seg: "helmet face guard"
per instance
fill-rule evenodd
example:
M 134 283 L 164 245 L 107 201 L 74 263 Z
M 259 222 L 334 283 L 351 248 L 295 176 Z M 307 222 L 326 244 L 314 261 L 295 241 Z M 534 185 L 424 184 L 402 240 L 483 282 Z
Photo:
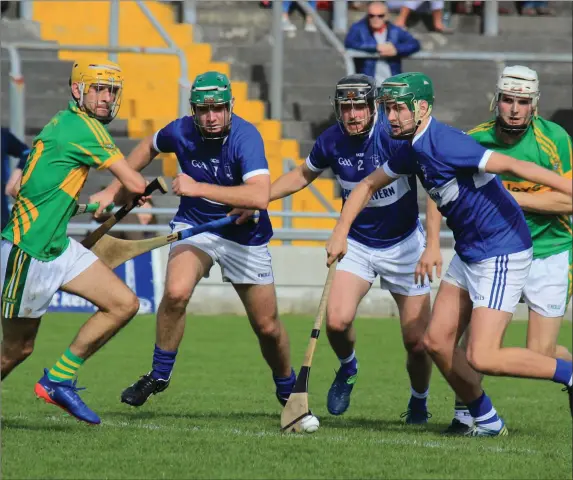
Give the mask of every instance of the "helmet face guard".
M 490 105 L 490 110 L 495 113 L 496 121 L 497 126 L 505 133 L 518 137 L 522 135 L 528 128 L 538 111 L 538 103 L 540 95 L 539 90 L 539 80 L 536 72 L 526 67 L 517 65 L 505 68 L 497 82 L 495 94 Z M 500 107 L 500 103 L 511 104 L 511 109 L 508 115 L 503 115 Z M 520 106 L 525 106 L 529 106 L 525 115 L 519 115 Z
M 431 115 L 434 99 L 433 86 L 431 80 L 424 74 L 413 72 L 394 76 L 384 81 L 380 89 L 378 102 L 382 104 L 388 120 L 385 124 L 385 129 L 392 138 L 403 140 L 413 138 L 423 120 Z M 420 107 L 422 100 L 428 104 L 428 108 L 423 114 Z
M 368 134 L 372 129 L 376 120 L 377 113 L 376 106 L 376 89 L 375 80 L 371 77 L 360 74 L 347 76 L 343 78 L 337 83 L 335 93 L 333 104 L 335 117 L 340 126 L 345 133 L 351 136 L 364 135 Z M 345 120 L 343 111 L 347 109 L 351 111 L 350 119 Z M 356 113 L 366 110 L 366 107 L 369 111 L 362 116 Z
M 190 103 L 191 111 L 195 124 L 202 136 L 206 139 L 223 139 L 228 135 L 231 127 L 231 122 L 233 105 L 233 101 L 230 83 L 226 75 L 215 72 L 208 72 L 196 77 L 191 89 Z M 213 123 L 210 123 L 209 117 Z
M 110 123 L 116 116 L 120 108 L 123 90 L 123 76 L 120 68 L 118 64 L 112 62 L 92 63 L 80 61 L 74 63 L 69 83 L 71 88 L 73 84 L 77 84 L 79 92 L 79 98 L 72 96 L 78 107 L 88 115 L 104 124 Z M 110 100 L 103 102 L 100 97 L 102 91 L 108 91 Z M 95 90 L 95 99 L 91 102 L 86 102 L 86 97 L 91 94 L 91 90 Z M 98 114 L 98 110 L 103 108 L 104 103 L 107 110 L 107 114 Z

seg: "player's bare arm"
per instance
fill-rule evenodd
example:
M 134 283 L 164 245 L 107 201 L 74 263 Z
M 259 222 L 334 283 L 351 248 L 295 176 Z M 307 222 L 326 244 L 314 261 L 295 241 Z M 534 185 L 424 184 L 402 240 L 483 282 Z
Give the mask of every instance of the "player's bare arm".
M 440 232 L 442 216 L 437 207 L 436 203 L 428 196 L 426 203 L 426 248 L 419 261 L 415 273 L 415 279 L 416 283 L 423 283 L 426 273 L 431 283 L 433 281 L 433 272 L 435 266 L 437 278 L 441 278 L 442 261 L 442 257 L 440 249 Z
M 10 197 L 16 198 L 21 185 L 22 169 L 18 168 L 15 168 L 10 175 L 10 176 L 6 185 L 5 192 L 6 194 L 12 196 Z
M 270 197 L 270 176 L 267 174 L 261 174 L 247 179 L 244 184 L 236 186 L 224 186 L 197 182 L 189 176 L 185 174 L 178 174 L 173 181 L 172 188 L 174 193 L 179 196 L 198 197 L 237 208 L 254 209 L 263 210 L 267 208 Z
M 95 217 L 97 218 L 108 204 L 114 203 L 119 205 L 127 202 L 130 193 L 136 193 L 126 186 L 116 174 L 116 178 L 110 184 L 110 185 L 100 192 L 98 192 L 90 197 L 90 203 L 100 203 L 100 209 L 96 212 Z M 127 166 L 135 172 L 139 172 L 144 168 L 156 157 L 158 153 L 153 147 L 153 135 L 150 135 L 139 142 L 125 160 Z M 110 169 L 114 175 L 113 166 Z
M 517 192 L 508 191 L 514 198 L 524 211 L 548 215 L 558 215 L 562 214 L 569 215 L 573 214 L 573 200 L 571 197 L 559 192 L 552 191 L 539 193 Z
M 271 202 L 291 195 L 305 188 L 317 178 L 320 174 L 320 172 L 314 172 L 308 167 L 306 163 L 303 163 L 294 169 L 279 177 L 271 186 L 270 200 Z
M 502 174 L 511 174 L 519 178 L 547 186 L 564 194 L 570 197 L 573 195 L 573 188 L 571 180 L 561 176 L 545 168 L 530 162 L 521 161 L 503 154 L 494 151 L 489 158 L 485 166 L 485 171 L 489 173 Z
M 112 182 L 107 188 L 89 197 L 89 203 L 99 203 L 99 208 L 94 214 L 95 218 L 98 218 L 110 203 L 121 204 L 126 203 L 128 196 L 142 194 L 145 190 L 147 183 L 144 177 L 137 171 L 132 168 L 125 159 L 120 159 L 112 164 L 109 169 L 116 178 Z M 149 197 L 145 197 L 140 203 L 142 203 Z
M 350 227 L 358 215 L 365 207 L 375 192 L 393 182 L 395 179 L 391 177 L 380 167 L 361 181 L 353 190 L 345 203 L 340 216 L 334 229 L 326 245 L 327 255 L 327 265 L 329 266 L 333 263 L 335 259 L 340 259 L 346 254 L 347 248 L 347 237 Z

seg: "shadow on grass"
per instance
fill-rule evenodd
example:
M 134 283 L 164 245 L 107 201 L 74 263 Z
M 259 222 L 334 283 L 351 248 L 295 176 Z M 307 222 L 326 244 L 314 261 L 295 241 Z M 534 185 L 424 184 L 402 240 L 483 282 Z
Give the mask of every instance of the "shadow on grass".
M 70 419 L 63 418 L 59 421 L 67 423 L 48 423 L 44 420 L 40 420 L 33 424 L 32 421 L 28 421 L 16 419 L 2 419 L 2 432 L 5 433 L 5 431 L 10 429 L 17 430 L 38 431 L 42 431 L 46 432 L 50 431 L 54 432 L 55 431 L 69 433 L 77 433 L 77 425 L 81 423 L 70 418 Z M 86 428 L 90 428 L 90 426 L 85 424 Z
M 360 417 L 339 417 L 325 416 L 320 419 L 323 427 L 337 429 L 358 429 L 378 431 L 398 431 L 404 433 L 410 433 L 418 434 L 422 432 L 439 433 L 446 429 L 449 424 L 443 423 L 434 423 L 430 422 L 424 425 L 406 425 L 403 419 L 381 419 Z
M 275 421 L 280 418 L 280 411 L 275 413 L 265 412 L 233 411 L 228 411 L 190 412 L 186 413 L 165 411 L 166 410 L 139 410 L 127 409 L 120 411 L 107 411 L 102 416 L 108 418 L 114 417 L 126 420 L 132 419 L 137 420 L 177 419 L 180 420 L 214 420 L 251 421 L 249 420 L 258 421 L 265 419 Z

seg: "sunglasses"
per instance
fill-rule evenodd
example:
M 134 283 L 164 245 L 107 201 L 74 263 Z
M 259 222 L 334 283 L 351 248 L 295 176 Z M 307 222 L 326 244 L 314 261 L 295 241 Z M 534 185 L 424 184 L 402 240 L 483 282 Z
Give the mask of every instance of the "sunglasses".
M 368 18 L 379 18 L 381 19 L 385 18 L 386 14 L 368 14 Z

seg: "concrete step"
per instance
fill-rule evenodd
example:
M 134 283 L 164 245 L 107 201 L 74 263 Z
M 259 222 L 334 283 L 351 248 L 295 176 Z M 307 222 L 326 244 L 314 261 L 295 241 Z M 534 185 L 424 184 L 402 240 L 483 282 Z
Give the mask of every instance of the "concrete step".
M 27 115 L 25 119 L 26 129 L 26 135 L 37 135 L 57 112 L 57 109 L 51 114 L 43 114 L 36 116 Z M 122 136 L 127 137 L 128 133 L 127 120 L 120 119 L 116 119 L 108 125 L 107 129 L 111 135 L 115 138 L 116 136 L 120 137 Z M 10 125 L 10 113 L 8 108 L 3 108 L 1 114 L 1 121 L 2 125 Z
M 315 62 L 304 65 L 304 68 L 300 66 L 283 66 L 282 70 L 283 82 L 293 84 L 305 83 L 307 85 L 315 85 L 319 83 L 324 83 L 324 79 L 329 79 L 332 83 L 332 89 L 337 81 L 347 73 L 342 62 L 334 63 L 325 63 Z M 272 81 L 272 67 L 271 63 L 267 62 L 259 64 L 248 64 L 245 62 L 237 62 L 231 65 L 231 76 L 232 80 L 237 80 L 260 83 L 268 88 Z
M 212 45 L 214 58 L 218 61 L 228 62 L 232 65 L 248 65 L 271 64 L 272 56 L 272 50 L 269 46 L 263 45 L 250 46 L 240 45 Z M 342 57 L 336 52 L 331 49 L 325 48 L 302 48 L 294 50 L 285 49 L 283 63 L 284 67 L 296 67 L 304 70 L 308 65 L 317 64 L 319 58 L 321 63 L 337 64 L 344 65 Z
M 211 25 L 224 26 L 228 25 L 241 26 L 251 26 L 255 25 L 260 28 L 263 26 L 271 26 L 272 22 L 272 9 L 268 8 L 261 8 L 258 2 L 235 2 L 226 6 L 216 0 L 211 0 L 208 2 L 197 2 L 197 24 L 202 25 Z M 293 23 L 302 25 L 303 16 L 296 6 L 291 12 L 290 18 Z M 329 23 L 330 21 L 330 12 L 319 10 L 318 12 L 322 19 Z
M 305 121 L 294 121 L 286 120 L 282 122 L 282 134 L 284 138 L 290 138 L 300 140 L 311 140 L 315 139 L 317 134 L 315 128 L 311 122 Z
M 40 25 L 36 22 L 12 18 L 8 18 L 3 15 L 0 21 L 0 29 L 2 32 L 2 43 L 23 42 L 43 42 L 40 33 Z M 14 4 L 17 2 L 10 2 Z
M 432 50 L 455 51 L 500 52 L 549 53 L 570 53 L 573 48 L 571 44 L 571 35 L 551 35 L 550 31 L 545 34 L 536 34 L 532 32 L 524 32 L 520 34 L 494 37 L 487 37 L 479 34 L 463 33 L 447 36 L 442 36 L 443 41 L 439 47 L 436 47 Z
M 29 52 L 32 54 L 28 57 L 23 57 L 21 67 L 22 73 L 25 78 L 32 76 L 47 79 L 51 78 L 54 83 L 63 82 L 67 84 L 72 68 L 72 62 L 58 60 L 56 56 L 43 55 L 51 52 L 38 51 L 36 52 Z M 6 50 L 2 49 L 1 64 L 2 74 L 8 74 L 10 67 L 10 61 Z

